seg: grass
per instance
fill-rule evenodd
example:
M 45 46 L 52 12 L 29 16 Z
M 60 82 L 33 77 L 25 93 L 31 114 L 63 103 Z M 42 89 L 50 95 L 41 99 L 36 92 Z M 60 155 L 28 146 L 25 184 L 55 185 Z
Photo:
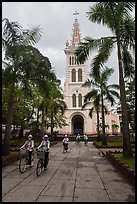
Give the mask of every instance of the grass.
M 133 169 L 134 171 L 135 169 L 135 154 L 133 154 L 133 158 L 128 158 L 123 156 L 123 153 L 112 153 L 113 156 L 118 159 L 122 162 L 124 162 L 127 166 L 128 164 L 129 168 Z
M 107 148 L 108 148 L 112 146 L 115 147 L 121 147 L 122 149 L 123 145 L 123 141 L 107 141 L 107 145 L 104 146 Z M 95 141 L 94 143 L 101 147 L 102 145 L 102 141 Z M 134 142 L 133 144 L 132 142 L 131 145 L 134 149 L 135 145 Z
M 27 139 L 26 137 L 26 139 L 24 138 L 20 140 L 17 139 L 19 138 L 13 138 L 15 139 L 11 138 L 10 141 L 10 145 L 11 147 L 15 145 L 20 147 L 21 146 L 24 144 Z M 41 141 L 34 141 L 35 146 L 38 146 L 39 145 Z M 4 141 L 2 139 L 2 145 Z
M 115 147 L 120 146 L 122 147 L 123 146 L 123 142 L 121 141 L 107 141 L 107 145 L 104 146 L 108 147 L 113 146 Z M 102 141 L 95 141 L 94 143 L 100 146 L 102 146 Z
M 5 156 L 6 155 L 2 156 L 2 159 L 5 159 L 15 157 L 17 155 L 18 155 L 19 152 L 17 151 L 10 151 L 10 153 L 9 154 Z
M 117 152 L 119 153 L 112 153 L 112 155 L 118 159 L 122 162 L 123 162 L 127 165 L 133 170 L 135 170 L 135 154 L 133 154 L 133 158 L 128 158 L 123 156 L 123 153 Z M 123 148 L 123 141 L 107 141 L 107 145 L 105 145 L 106 148 L 113 147 L 111 146 L 115 147 L 119 147 Z M 93 142 L 95 143 L 99 146 L 102 147 L 102 141 L 95 141 L 97 142 Z M 132 148 L 135 149 L 135 144 L 133 143 L 131 143 Z
M 21 147 L 25 142 L 27 139 L 25 138 L 21 139 L 23 140 L 18 140 L 18 138 L 11 138 L 10 141 L 10 148 L 14 148 L 14 145 L 16 149 L 17 147 L 17 149 Z M 10 155 L 4 156 L 2 156 L 2 158 L 7 157 L 12 157 L 16 156 L 16 155 L 19 151 L 20 150 L 16 151 L 12 151 L 12 149 L 9 154 Z M 37 148 L 41 142 L 41 140 L 38 141 L 38 140 L 35 141 L 34 139 L 34 147 Z M 51 145 L 55 143 L 54 142 L 50 142 Z M 2 145 L 4 141 L 2 139 Z

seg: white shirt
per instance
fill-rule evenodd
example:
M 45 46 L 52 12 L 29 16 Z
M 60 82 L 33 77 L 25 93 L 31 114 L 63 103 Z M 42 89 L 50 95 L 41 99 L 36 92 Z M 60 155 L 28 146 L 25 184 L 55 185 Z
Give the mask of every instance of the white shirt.
M 88 140 L 88 138 L 86 134 L 84 137 L 84 140 Z
M 77 135 L 76 138 L 79 139 L 80 139 L 80 135 Z
M 65 137 L 67 138 L 65 138 L 61 141 L 66 144 L 68 144 L 69 140 L 69 138 Z
M 48 152 L 50 147 L 50 141 L 48 139 L 47 141 L 43 140 L 40 145 L 39 145 L 37 149 L 43 151 Z
M 25 148 L 30 151 L 33 151 L 34 149 L 34 141 L 32 140 L 27 140 L 24 145 L 23 144 L 21 148 Z

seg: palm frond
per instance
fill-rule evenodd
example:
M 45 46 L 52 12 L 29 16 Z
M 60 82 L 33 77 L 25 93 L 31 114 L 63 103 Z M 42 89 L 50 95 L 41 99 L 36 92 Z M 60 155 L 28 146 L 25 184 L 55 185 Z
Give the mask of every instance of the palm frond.
M 86 101 L 83 105 L 81 109 L 83 110 L 87 105 L 91 105 L 93 103 L 90 101 Z
M 119 100 L 119 93 L 117 91 L 113 90 L 109 90 L 109 93 L 114 97 L 118 98 Z
M 119 85 L 117 84 L 111 84 L 106 87 L 109 89 L 114 89 L 119 90 Z
M 123 46 L 122 53 L 122 58 L 123 62 L 124 72 L 125 77 L 131 77 L 132 78 L 133 77 L 135 73 L 135 69 L 132 55 L 131 54 L 126 48 L 127 47 Z
M 108 25 L 108 19 L 110 22 L 111 15 L 112 17 L 111 13 L 110 6 L 109 8 L 108 2 L 98 2 L 100 3 L 96 3 L 93 7 L 90 7 L 90 11 L 88 12 L 87 12 L 89 20 L 95 23 L 95 22 L 99 24 Z
M 108 59 L 113 49 L 114 40 L 111 38 L 107 38 L 109 39 L 103 39 L 102 44 L 101 43 L 98 51 L 98 53 L 95 58 L 94 57 L 92 64 L 91 62 L 91 67 L 93 75 L 97 78 L 99 78 L 100 70 L 103 65 Z
M 84 87 L 90 87 L 91 86 L 91 82 L 88 78 L 87 81 L 81 86 Z
M 111 76 L 114 71 L 112 68 L 104 67 L 106 68 L 102 71 L 101 76 L 101 80 L 103 83 L 107 82 L 109 77 Z
M 93 89 L 93 90 L 87 93 L 84 98 L 84 103 L 88 101 L 89 99 L 90 101 L 92 97 L 96 97 L 98 92 L 96 91 L 98 90 Z
M 106 106 L 106 105 L 103 106 L 105 114 L 107 114 L 109 111 L 107 107 Z
M 89 115 L 92 120 L 93 113 L 94 111 L 94 107 L 92 107 L 89 111 Z
M 135 7 L 135 2 L 120 2 L 118 3 L 123 5 L 123 13 L 124 17 L 128 17 L 132 14 L 129 13 L 132 12 Z
M 38 42 L 42 35 L 42 28 L 41 30 L 40 26 L 35 26 L 37 27 L 30 27 L 30 29 L 27 29 L 23 31 L 24 41 L 25 44 L 34 44 Z
M 113 96 L 111 95 L 109 91 L 106 93 L 106 94 L 105 98 L 110 101 L 111 105 L 113 106 L 115 102 L 115 100 Z
M 97 49 L 98 46 L 102 43 L 102 39 L 94 39 L 90 37 L 86 37 L 85 39 L 84 37 L 84 42 L 81 42 L 79 47 L 76 49 L 74 54 L 76 55 L 77 61 L 78 64 L 82 64 L 83 63 L 88 59 L 90 52 L 96 49 Z
M 120 30 L 121 40 L 122 44 L 128 47 L 129 47 L 129 49 L 133 48 L 134 51 L 135 49 L 135 20 L 131 18 L 127 17 L 129 18 L 127 18 L 123 20 L 123 24 L 121 25 Z

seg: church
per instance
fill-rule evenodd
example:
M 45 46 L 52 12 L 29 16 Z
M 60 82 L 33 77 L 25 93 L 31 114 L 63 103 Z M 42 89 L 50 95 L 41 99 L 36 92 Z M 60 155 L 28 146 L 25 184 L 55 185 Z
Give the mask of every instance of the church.
M 66 57 L 66 77 L 65 79 L 63 92 L 64 96 L 64 100 L 67 104 L 67 108 L 64 115 L 66 119 L 67 126 L 66 126 L 59 130 L 59 134 L 63 134 L 74 135 L 78 134 L 78 133 L 82 135 L 85 134 L 93 136 L 97 134 L 97 119 L 96 112 L 93 113 L 92 120 L 89 114 L 89 110 L 92 107 L 86 106 L 83 110 L 82 107 L 84 103 L 84 97 L 91 89 L 92 88 L 82 86 L 88 78 L 88 66 L 87 61 L 83 64 L 77 64 L 75 55 L 74 54 L 75 50 L 79 45 L 81 41 L 80 27 L 78 21 L 77 16 L 77 12 L 74 13 L 75 17 L 75 21 L 74 19 L 72 38 L 70 42 L 67 40 L 65 49 L 64 50 Z M 105 117 L 105 122 L 108 128 L 106 129 L 106 133 L 111 134 L 113 134 L 113 124 L 120 124 L 119 121 L 119 116 L 117 112 L 115 112 L 111 111 L 111 107 L 109 103 L 105 102 L 105 104 L 109 110 Z M 119 127 L 116 132 L 119 133 L 120 129 Z M 101 122 L 101 112 L 100 114 L 100 124 Z

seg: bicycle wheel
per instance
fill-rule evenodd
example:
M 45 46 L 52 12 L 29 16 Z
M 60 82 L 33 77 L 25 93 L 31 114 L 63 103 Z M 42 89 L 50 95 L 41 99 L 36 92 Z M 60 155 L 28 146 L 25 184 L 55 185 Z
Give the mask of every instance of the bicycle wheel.
M 22 157 L 19 162 L 19 170 L 22 174 L 23 173 L 26 171 L 26 158 L 24 157 Z
M 39 176 L 41 174 L 43 166 L 42 161 L 43 160 L 39 159 L 37 164 L 36 171 L 37 176 Z
M 33 167 L 34 161 L 34 153 L 32 153 L 31 160 L 31 164 Z
M 65 152 L 65 148 L 63 146 L 63 154 Z

